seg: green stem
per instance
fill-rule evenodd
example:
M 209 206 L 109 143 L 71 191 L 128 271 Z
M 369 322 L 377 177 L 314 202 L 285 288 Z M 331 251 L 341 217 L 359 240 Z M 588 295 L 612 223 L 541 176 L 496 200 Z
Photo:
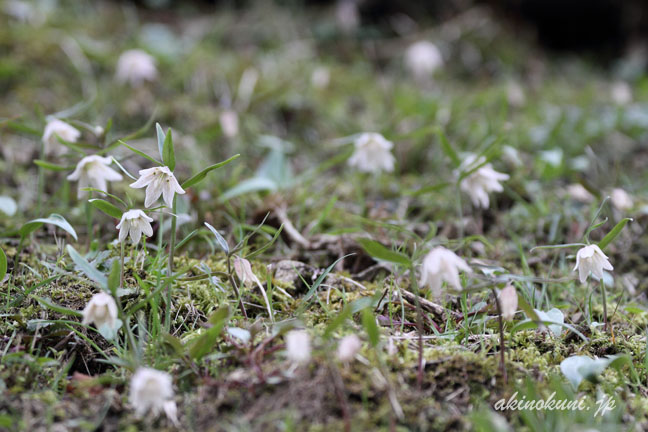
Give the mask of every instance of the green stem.
M 172 296 L 171 291 L 172 285 L 173 263 L 176 239 L 176 229 L 177 219 L 176 215 L 177 207 L 177 203 L 176 196 L 174 195 L 172 207 L 169 250 L 167 273 L 168 280 L 166 290 L 166 305 L 167 303 L 165 321 L 166 329 L 169 333 L 170 329 L 171 308 Z
M 124 284 L 124 272 L 125 274 L 124 268 L 124 264 L 125 246 L 123 241 L 121 244 L 120 260 L 121 264 L 120 281 L 120 288 L 124 289 L 123 288 Z
M 604 320 L 604 331 L 608 331 L 608 317 L 607 310 L 606 289 L 605 284 L 603 280 L 604 279 L 600 279 L 600 283 L 602 292 L 603 310 Z
M 458 219 L 459 225 L 458 227 L 459 239 L 463 241 L 464 235 L 464 224 L 463 211 L 460 184 L 459 180 L 456 184 L 457 209 L 458 213 Z
M 423 318 L 423 312 L 420 303 L 418 282 L 413 264 L 410 267 L 410 275 L 411 283 L 415 296 L 415 303 L 417 314 L 417 320 L 416 322 L 418 334 L 418 364 L 417 385 L 420 391 L 422 388 L 424 371 L 423 370 L 423 365 L 424 361 L 423 354 L 423 333 L 424 329 Z
M 85 212 L 87 228 L 87 243 L 86 247 L 89 249 L 93 239 L 93 226 L 92 221 L 93 211 L 92 213 L 93 207 L 87 199 L 85 205 Z

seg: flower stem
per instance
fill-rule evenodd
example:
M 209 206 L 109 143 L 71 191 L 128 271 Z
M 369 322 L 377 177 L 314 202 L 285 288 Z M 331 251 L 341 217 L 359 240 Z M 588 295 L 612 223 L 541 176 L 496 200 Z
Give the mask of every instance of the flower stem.
M 234 290 L 238 300 L 242 315 L 247 319 L 247 314 L 244 306 L 242 300 L 240 293 L 233 277 L 231 266 L 231 256 L 228 252 L 227 257 L 227 268 L 228 278 Z
M 169 250 L 167 270 L 166 304 L 165 325 L 167 331 L 170 331 L 171 306 L 172 300 L 171 288 L 172 288 L 173 261 L 174 257 L 176 236 L 176 230 L 177 216 L 176 218 L 177 205 L 176 196 L 174 195 L 172 207 Z
M 423 334 L 424 328 L 423 317 L 423 313 L 420 302 L 419 295 L 420 297 L 418 283 L 416 279 L 416 274 L 413 264 L 410 267 L 410 277 L 411 283 L 415 296 L 415 303 L 417 314 L 417 320 L 416 322 L 418 334 L 418 362 L 417 385 L 419 390 L 422 389 L 424 370 L 423 343 Z
M 456 187 L 457 206 L 458 220 L 459 226 L 458 224 L 458 229 L 459 239 L 463 240 L 464 236 L 464 227 L 463 206 L 461 196 L 460 182 L 457 182 Z
M 603 307 L 604 323 L 604 331 L 608 331 L 608 319 L 607 308 L 606 289 L 605 284 L 602 278 L 601 277 L 600 282 L 602 294 Z
M 125 247 L 124 242 L 121 242 L 121 246 L 120 259 L 121 263 L 120 280 L 120 288 L 124 289 L 123 288 L 124 284 L 124 274 L 125 272 L 124 267 L 124 263 Z

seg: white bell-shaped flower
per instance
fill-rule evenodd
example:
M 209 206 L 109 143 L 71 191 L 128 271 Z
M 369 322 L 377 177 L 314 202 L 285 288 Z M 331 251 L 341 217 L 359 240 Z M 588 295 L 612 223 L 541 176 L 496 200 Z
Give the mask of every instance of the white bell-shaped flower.
M 437 297 L 441 294 L 441 286 L 444 281 L 455 290 L 460 291 L 462 288 L 459 276 L 459 270 L 468 273 L 473 272 L 464 260 L 448 249 L 439 246 L 431 250 L 424 258 L 422 267 L 420 284 L 422 287 L 427 286 L 430 288 L 434 296 Z
M 170 420 L 177 424 L 177 408 L 173 399 L 174 393 L 172 381 L 172 377 L 167 373 L 151 368 L 139 368 L 132 377 L 130 389 L 130 402 L 135 409 L 137 415 L 141 417 L 149 413 L 156 416 L 164 412 Z
M 67 180 L 78 181 L 78 198 L 84 197 L 88 193 L 82 189 L 90 186 L 101 191 L 107 191 L 107 181 L 117 181 L 122 180 L 122 175 L 108 166 L 112 163 L 112 157 L 104 157 L 97 155 L 92 155 L 82 158 L 73 172 L 67 176 Z
M 577 261 L 573 271 L 579 270 L 579 279 L 581 283 L 585 282 L 590 273 L 594 275 L 597 279 L 603 279 L 603 270 L 613 270 L 613 267 L 610 263 L 607 256 L 603 252 L 598 245 L 589 245 L 580 249 L 577 253 Z
M 503 320 L 511 321 L 517 311 L 518 303 L 518 297 L 517 292 L 514 286 L 509 284 L 503 289 L 499 292 L 498 299 L 499 304 Z
M 363 172 L 370 172 L 377 173 L 381 171 L 391 172 L 394 168 L 395 158 L 392 153 L 393 143 L 387 140 L 380 133 L 362 133 L 355 141 L 355 151 L 348 161 L 349 165 Z
M 59 142 L 57 138 L 58 137 L 67 142 L 74 143 L 78 140 L 81 135 L 81 132 L 72 126 L 65 122 L 57 119 L 53 119 L 48 122 L 44 130 L 42 139 L 44 144 L 44 152 L 48 155 L 60 155 L 66 151 L 66 147 Z
M 460 189 L 467 193 L 475 207 L 488 208 L 490 203 L 489 196 L 489 192 L 502 192 L 503 188 L 500 182 L 509 179 L 509 175 L 495 171 L 490 163 L 485 163 L 461 181 Z M 484 163 L 486 159 L 483 155 L 478 160 L 475 154 L 469 154 L 464 161 L 456 174 L 463 171 L 469 170 Z
M 139 86 L 146 81 L 154 81 L 157 77 L 158 72 L 156 67 L 156 63 L 154 57 L 142 50 L 135 49 L 128 50 L 121 54 L 117 62 L 116 75 L 117 81 L 121 83 L 128 83 L 133 87 Z
M 342 362 L 347 363 L 353 360 L 362 347 L 362 342 L 358 336 L 354 334 L 345 336 L 341 339 L 338 345 L 337 354 L 338 359 Z
M 309 334 L 304 330 L 292 330 L 286 334 L 285 338 L 286 344 L 286 355 L 290 361 L 296 364 L 305 364 L 309 362 L 311 357 L 311 347 Z
M 119 223 L 116 227 L 119 231 L 119 241 L 123 243 L 129 234 L 133 243 L 135 244 L 139 243 L 142 234 L 148 237 L 153 236 L 153 230 L 150 223 L 154 220 L 141 210 L 137 209 L 133 209 L 123 213 L 122 217 Z
M 432 43 L 428 41 L 418 41 L 409 46 L 405 52 L 404 62 L 407 68 L 417 79 L 423 79 L 428 77 L 443 66 L 444 62 L 440 50 Z
M 239 131 L 239 118 L 237 112 L 233 110 L 224 110 L 219 116 L 219 121 L 223 134 L 228 138 L 233 138 L 238 135 Z
M 621 211 L 626 211 L 632 209 L 634 205 L 634 201 L 630 194 L 627 193 L 624 189 L 618 188 L 614 188 L 610 194 L 611 201 L 613 206 Z
M 142 188 L 146 186 L 145 207 L 151 207 L 162 195 L 164 201 L 168 207 L 172 207 L 175 193 L 181 194 L 185 193 L 172 172 L 166 165 L 145 169 L 139 171 L 140 177 L 137 181 L 131 184 L 130 187 L 135 188 Z
M 118 320 L 118 312 L 116 303 L 112 296 L 106 293 L 102 292 L 94 295 L 83 310 L 83 317 L 82 324 L 89 324 L 93 323 L 98 328 L 105 325 L 114 328 Z

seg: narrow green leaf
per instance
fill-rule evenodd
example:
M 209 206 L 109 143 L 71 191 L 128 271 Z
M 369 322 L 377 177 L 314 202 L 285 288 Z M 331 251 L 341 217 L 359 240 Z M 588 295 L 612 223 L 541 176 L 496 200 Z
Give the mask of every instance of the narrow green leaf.
M 329 339 L 333 334 L 334 331 L 345 323 L 347 319 L 351 318 L 352 312 L 350 305 L 346 305 L 342 310 L 328 325 L 325 330 L 323 336 L 325 339 Z
M 587 245 L 584 243 L 570 243 L 572 244 L 551 245 L 543 245 L 534 247 L 529 251 L 532 252 L 541 249 L 554 249 L 569 248 L 578 246 L 579 247 L 583 247 Z
M 518 305 L 525 313 L 531 320 L 536 321 L 536 322 L 541 321 L 539 317 L 536 313 L 535 311 L 526 301 L 521 295 L 518 295 Z
M 123 213 L 120 209 L 113 204 L 105 200 L 101 199 L 89 199 L 89 203 L 107 215 L 117 219 L 121 219 Z
M 428 193 L 437 192 L 442 190 L 451 185 L 449 182 L 442 182 L 436 184 L 422 187 L 419 189 L 406 191 L 405 194 L 409 196 L 418 196 L 423 195 Z
M 359 238 L 358 241 L 365 251 L 374 258 L 379 260 L 386 261 L 400 265 L 407 266 L 411 266 L 411 260 L 404 254 L 390 250 L 378 242 L 367 238 Z
M 39 228 L 44 224 L 49 224 L 54 225 L 62 229 L 68 233 L 76 240 L 78 240 L 77 234 L 74 229 L 67 221 L 63 216 L 53 213 L 47 218 L 41 218 L 35 219 L 26 223 L 20 228 L 19 233 L 22 238 L 24 238 Z
M 157 139 L 159 154 L 161 159 L 164 160 L 164 150 L 165 134 L 160 124 L 156 122 L 155 126 L 157 135 Z
M 76 265 L 78 269 L 82 271 L 86 276 L 98 284 L 105 289 L 107 286 L 107 279 L 105 275 L 95 268 L 83 257 L 70 245 L 67 245 L 66 249 L 71 258 Z
M 520 322 L 510 329 L 510 333 L 512 334 L 517 332 L 523 330 L 533 329 L 538 327 L 538 323 L 541 323 L 546 326 L 557 325 L 565 328 L 569 330 L 575 334 L 579 337 L 585 342 L 587 342 L 588 338 L 570 324 L 564 323 L 545 320 L 538 320 L 537 322 L 532 319 L 528 319 Z
M 247 255 L 246 254 L 246 259 L 250 260 L 254 258 L 263 253 L 273 245 L 279 237 L 283 229 L 283 223 L 276 232 L 271 240 L 263 246 L 255 251 Z
M 120 169 L 120 170 L 130 178 L 134 180 L 137 180 L 137 178 L 127 171 L 117 159 L 113 157 L 112 160 Z
M 219 232 L 212 226 L 209 223 L 205 222 L 204 225 L 212 232 L 216 239 L 217 243 L 221 249 L 225 254 L 229 255 L 230 251 L 229 246 L 227 242 Z
M 598 246 L 603 249 L 613 241 L 620 233 L 627 223 L 634 220 L 631 218 L 624 218 L 616 224 L 616 226 L 599 242 Z
M 181 248 L 195 236 L 199 231 L 197 228 L 190 233 L 176 245 L 176 250 L 178 250 Z
M 164 141 L 163 146 L 163 154 L 162 158 L 166 167 L 167 165 L 172 172 L 175 168 L 176 164 L 173 144 L 172 135 L 172 130 L 169 128 Z
M 373 313 L 370 309 L 364 309 L 362 312 L 362 322 L 366 332 L 368 336 L 369 341 L 372 347 L 376 347 L 379 343 L 380 333 L 379 329 L 376 323 L 375 317 Z
M 437 129 L 436 133 L 439 139 L 441 146 L 442 150 L 451 160 L 453 164 L 457 168 L 461 165 L 461 161 L 454 149 L 452 147 L 443 131 Z
M 180 356 L 184 356 L 185 352 L 184 347 L 180 339 L 168 333 L 163 333 L 162 336 L 163 341 L 173 348 L 176 354 Z
M 0 247 L 0 282 L 1 284 L 7 272 L 7 258 L 5 252 Z
M 112 294 L 113 298 L 118 298 L 117 292 L 120 285 L 121 271 L 121 265 L 119 260 L 115 259 L 112 264 L 110 272 L 108 276 L 107 283 L 107 287 L 108 291 Z
M 214 170 L 223 166 L 227 164 L 240 157 L 240 154 L 236 154 L 228 159 L 219 163 L 210 166 L 204 169 L 186 181 L 181 185 L 183 189 L 189 188 L 195 185 L 204 179 L 210 171 Z
M 55 172 L 66 171 L 67 171 L 73 168 L 65 166 L 57 165 L 55 164 L 47 161 L 41 160 L 34 160 L 34 163 L 38 166 L 51 171 L 57 171 Z
M 82 313 L 81 312 L 64 307 L 51 302 L 50 300 L 36 296 L 31 296 L 36 300 L 42 305 L 51 310 L 66 316 L 70 316 L 81 317 Z
M 123 140 L 119 140 L 118 142 L 136 154 L 150 161 L 159 166 L 163 164 L 162 163 L 154 158 L 139 150 L 138 150 L 122 141 Z
M 228 319 L 229 313 L 227 306 L 220 308 L 209 318 L 209 322 L 212 323 L 212 327 L 203 332 L 191 345 L 189 349 L 189 355 L 193 360 L 198 360 L 211 352 Z
M 336 264 L 345 258 L 354 254 L 348 254 L 339 258 L 328 267 L 325 270 L 316 280 L 310 288 L 305 297 L 304 296 L 304 301 L 308 301 L 315 293 L 328 274 L 332 271 Z

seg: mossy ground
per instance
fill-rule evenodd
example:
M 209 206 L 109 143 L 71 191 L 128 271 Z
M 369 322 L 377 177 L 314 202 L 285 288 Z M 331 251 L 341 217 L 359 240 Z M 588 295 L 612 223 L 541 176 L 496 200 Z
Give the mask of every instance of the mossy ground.
M 3 309 L 0 324 L 0 430 L 175 430 L 166 418 L 136 418 L 127 398 L 134 361 L 172 373 L 182 430 L 506 430 L 497 416 L 504 416 L 513 430 L 648 430 L 648 369 L 646 361 L 646 255 L 645 217 L 646 157 L 642 144 L 648 130 L 648 79 L 628 65 L 618 77 L 580 58 L 548 56 L 524 38 L 516 38 L 485 9 L 475 7 L 444 24 L 398 36 L 382 25 L 366 25 L 349 35 L 337 29 L 333 13 L 324 7 L 291 9 L 266 1 L 241 9 L 203 10 L 188 4 L 169 10 L 147 10 L 116 2 L 61 2 L 42 25 L 26 24 L 0 13 L 0 146 L 0 193 L 18 200 L 19 212 L 0 221 L 10 274 L 0 287 Z M 47 115 L 84 102 L 72 117 L 87 124 L 114 125 L 104 140 L 84 131 L 84 143 L 106 145 L 140 128 L 151 118 L 173 129 L 178 177 L 185 179 L 206 165 L 240 152 L 240 159 L 216 172 L 182 198 L 179 211 L 192 217 L 178 232 L 181 240 L 208 220 L 234 245 L 266 217 L 265 226 L 238 251 L 243 257 L 264 247 L 283 224 L 283 231 L 266 251 L 252 259 L 252 267 L 272 298 L 274 323 L 269 318 L 263 297 L 255 284 L 240 287 L 248 318 L 242 316 L 227 277 L 227 258 L 203 229 L 175 253 L 174 268 L 185 270 L 173 287 L 169 331 L 164 331 L 165 301 L 154 293 L 164 275 L 166 237 L 126 250 L 124 309 L 139 307 L 131 322 L 139 347 L 137 356 L 127 349 L 125 338 L 111 343 L 67 313 L 81 310 L 99 288 L 75 267 L 63 245 L 71 244 L 105 274 L 119 257 L 114 220 L 95 210 L 90 214 L 63 172 L 39 171 L 32 161 L 40 158 L 40 135 Z M 499 369 L 500 338 L 490 290 L 432 299 L 458 314 L 444 320 L 425 313 L 423 381 L 418 386 L 417 307 L 395 295 L 401 289 L 413 290 L 408 270 L 377 263 L 356 240 L 367 235 L 404 254 L 418 254 L 433 241 L 451 245 L 475 267 L 515 275 L 519 294 L 540 310 L 557 307 L 586 341 L 567 329 L 558 337 L 536 329 L 511 331 L 525 317 L 520 313 L 505 326 L 507 382 Z M 606 204 L 602 216 L 610 220 L 589 236 L 596 242 L 625 215 L 636 218 L 606 250 L 615 268 L 607 306 L 614 337 L 593 324 L 604 320 L 598 283 L 581 284 L 573 278 L 574 249 L 529 251 L 536 245 L 579 242 L 602 199 L 612 187 L 623 187 L 635 196 L 635 207 L 623 212 Z M 442 129 L 456 150 L 478 152 L 497 140 L 496 168 L 512 175 L 501 194 L 493 195 L 490 210 L 477 210 L 451 186 L 454 170 L 437 137 Z M 365 130 L 378 130 L 395 143 L 396 173 L 374 176 L 353 172 L 344 162 L 351 140 L 337 140 Z M 565 398 L 585 397 L 590 408 L 602 394 L 614 395 L 618 408 L 603 417 L 593 412 L 493 412 L 494 402 L 517 393 L 534 399 L 556 393 Z M 156 55 L 161 78 L 134 91 L 114 83 L 113 73 L 118 53 L 137 45 Z M 403 70 L 401 53 L 410 42 L 426 36 L 438 41 L 448 61 L 432 81 L 416 82 Z M 572 355 L 603 356 L 629 354 L 633 365 L 604 371 L 598 383 L 584 382 L 576 392 L 561 375 L 559 362 Z M 191 358 L 189 347 L 209 330 L 214 312 L 229 306 L 229 326 L 250 330 L 250 342 L 222 333 L 199 362 Z M 293 368 L 285 360 L 281 330 L 296 325 L 303 325 L 313 334 L 313 362 Z M 274 190 L 221 199 L 224 193 L 249 178 L 270 158 L 287 178 Z M 77 229 L 79 242 L 46 224 L 20 244 L 16 230 L 27 220 L 59 212 Z M 364 304 L 380 322 L 379 343 L 373 348 L 359 309 L 331 332 L 326 331 L 347 306 Z M 365 341 L 357 361 L 343 365 L 335 359 L 336 340 L 353 331 Z M 630 81 L 636 103 L 617 107 L 608 97 L 612 80 L 620 77 Z M 219 113 L 232 106 L 240 115 L 240 135 L 227 139 L 218 121 Z M 132 173 L 148 165 L 119 145 L 111 151 Z M 583 204 L 564 192 L 570 183 L 582 183 L 595 197 Z M 122 182 L 111 185 L 111 193 L 139 202 L 144 195 Z M 152 127 L 133 144 L 152 155 L 157 151 Z M 241 101 L 241 76 L 258 76 L 249 100 Z M 512 104 L 507 94 L 513 82 L 527 94 L 523 105 Z M 349 253 L 325 278 L 311 298 L 308 290 L 330 264 Z M 51 162 L 71 168 L 79 157 L 73 153 Z M 319 69 L 331 75 L 325 87 L 311 79 Z M 285 217 L 306 240 L 306 245 L 287 230 Z

